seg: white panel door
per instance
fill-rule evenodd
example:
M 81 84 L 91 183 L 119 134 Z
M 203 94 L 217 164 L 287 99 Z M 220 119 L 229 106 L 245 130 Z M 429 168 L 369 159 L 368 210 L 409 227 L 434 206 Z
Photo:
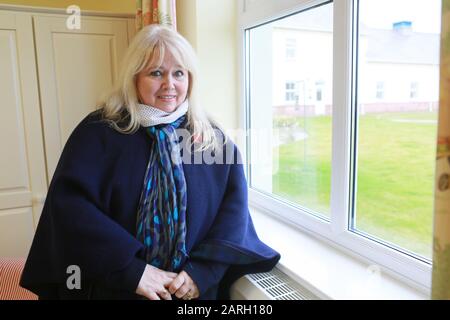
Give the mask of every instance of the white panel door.
M 32 29 L 32 19 L 30 14 L 0 11 L 0 94 L 1 100 L 0 153 L 0 256 L 12 256 L 23 257 L 27 255 L 41 211 L 47 187 L 44 152 L 42 137 L 41 121 Z
M 49 182 L 52 177 L 65 142 L 77 124 L 89 113 L 95 109 L 100 96 L 110 89 L 117 75 L 118 67 L 128 43 L 128 19 L 87 17 L 81 17 L 81 28 L 77 30 L 71 30 L 66 27 L 66 17 L 36 16 L 34 20 L 39 78 L 47 164 L 47 171 Z

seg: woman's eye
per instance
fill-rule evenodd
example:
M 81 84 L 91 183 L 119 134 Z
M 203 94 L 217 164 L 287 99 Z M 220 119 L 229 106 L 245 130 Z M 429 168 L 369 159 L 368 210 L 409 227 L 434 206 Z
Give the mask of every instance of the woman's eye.
M 179 70 L 175 72 L 175 76 L 179 78 L 180 77 L 184 76 L 184 72 L 180 70 Z
M 159 71 L 154 71 L 150 72 L 150 75 L 154 77 L 158 77 L 162 75 L 163 74 Z

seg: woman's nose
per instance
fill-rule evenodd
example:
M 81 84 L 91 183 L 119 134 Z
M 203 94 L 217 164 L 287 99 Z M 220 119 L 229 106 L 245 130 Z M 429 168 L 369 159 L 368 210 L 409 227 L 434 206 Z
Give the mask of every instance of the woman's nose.
M 163 78 L 163 83 L 162 85 L 163 89 L 173 89 L 174 87 L 174 80 L 172 76 L 170 75 L 168 75 Z

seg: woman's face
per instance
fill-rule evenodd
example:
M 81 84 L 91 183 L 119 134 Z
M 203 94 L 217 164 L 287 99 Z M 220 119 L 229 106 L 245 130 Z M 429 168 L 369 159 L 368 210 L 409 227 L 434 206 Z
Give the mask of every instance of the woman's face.
M 149 66 L 140 72 L 137 76 L 137 80 L 136 85 L 141 103 L 152 106 L 166 112 L 173 112 L 179 105 L 183 103 L 187 96 L 189 81 L 188 71 L 179 65 L 174 58 L 169 52 L 166 52 L 164 59 L 161 66 Z

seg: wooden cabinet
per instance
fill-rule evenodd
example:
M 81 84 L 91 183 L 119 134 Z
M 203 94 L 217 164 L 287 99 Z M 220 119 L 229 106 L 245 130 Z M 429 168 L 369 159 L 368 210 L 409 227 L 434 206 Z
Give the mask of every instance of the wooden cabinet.
M 78 123 L 90 112 L 94 110 L 102 93 L 109 89 L 117 76 L 120 63 L 132 34 L 133 19 L 127 18 L 87 16 L 82 17 L 80 29 L 71 30 L 66 27 L 66 16 L 62 14 L 51 14 L 27 12 L 0 11 L 0 92 L 2 116 L 0 130 L 0 256 L 26 256 L 28 252 L 40 215 L 48 186 L 67 138 Z
M 28 248 L 34 232 L 34 228 L 42 208 L 42 201 L 45 195 L 47 186 L 40 114 L 33 35 L 31 15 L 22 13 L 15 14 L 0 12 L 0 94 L 1 100 L 0 145 L 1 154 L 0 161 L 0 256 L 26 255 Z
M 63 146 L 72 131 L 82 118 L 95 109 L 96 104 L 100 95 L 111 87 L 117 75 L 118 67 L 128 43 L 127 32 L 127 21 L 92 17 L 82 18 L 81 30 L 67 30 L 65 17 L 43 17 L 39 16 L 34 18 L 37 61 L 39 73 L 39 83 L 41 94 L 41 103 L 47 165 L 47 175 L 50 180 L 56 167 Z

